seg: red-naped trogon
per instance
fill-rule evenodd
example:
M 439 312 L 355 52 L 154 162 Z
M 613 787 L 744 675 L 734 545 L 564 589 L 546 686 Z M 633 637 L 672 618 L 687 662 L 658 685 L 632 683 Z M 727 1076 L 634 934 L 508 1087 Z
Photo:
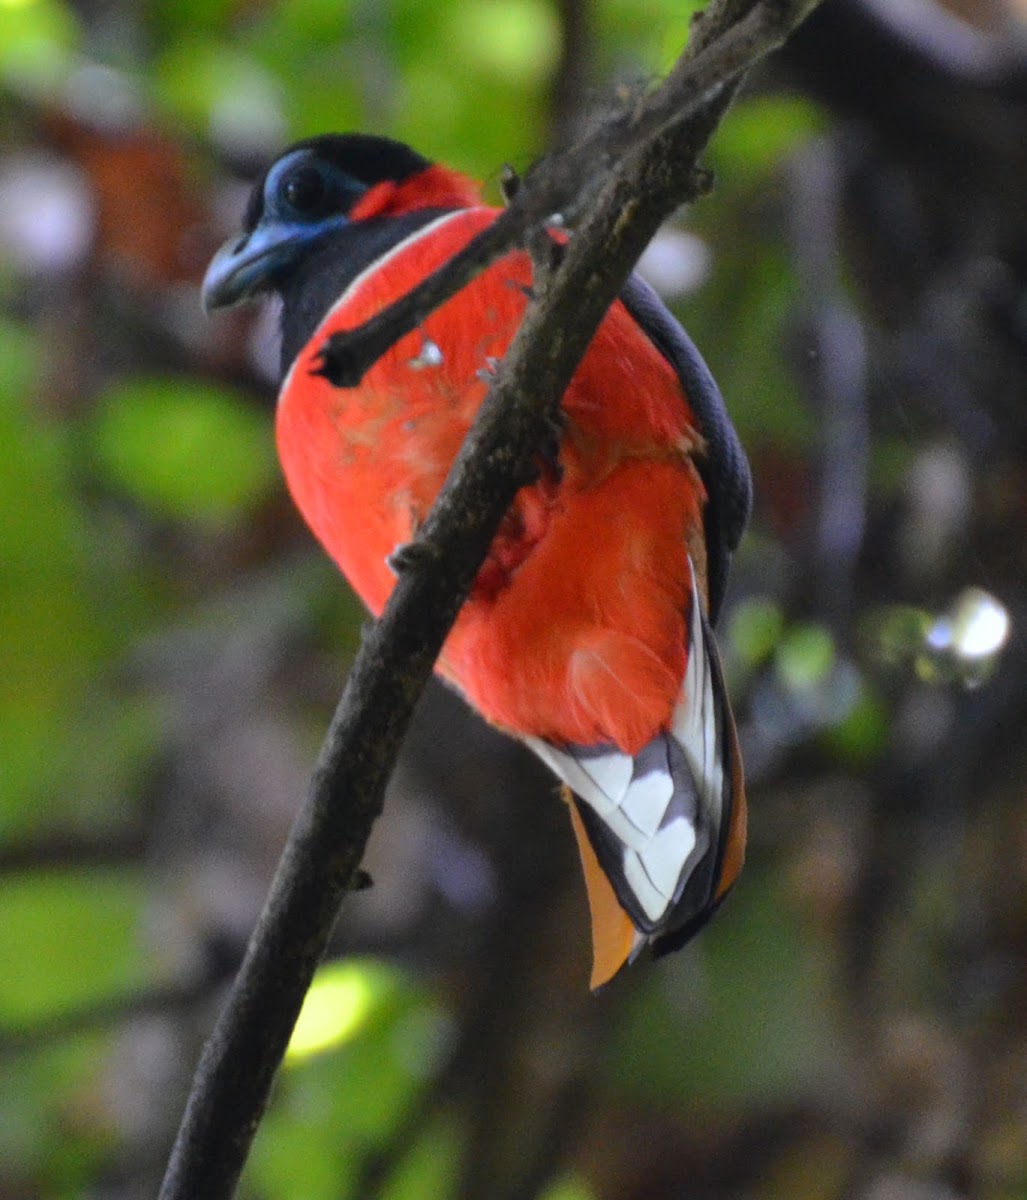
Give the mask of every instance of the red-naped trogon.
M 558 448 L 541 462 L 538 479 L 518 493 L 439 658 L 436 670 L 490 722 L 526 743 L 564 782 L 588 889 L 593 929 L 593 987 L 603 984 L 646 943 L 659 952 L 679 947 L 707 920 L 735 881 L 744 857 L 746 807 L 736 734 L 711 629 L 723 598 L 730 561 L 748 518 L 751 491 L 748 466 L 716 385 L 693 343 L 646 284 L 632 276 L 605 318 L 563 398 L 564 427 Z M 486 270 L 389 350 L 354 389 L 334 388 L 317 369 L 328 336 L 363 323 L 442 264 L 497 217 L 472 181 L 389 139 L 333 134 L 300 142 L 283 153 L 253 189 L 241 232 L 220 251 L 208 269 L 203 292 L 207 308 L 229 305 L 266 291 L 281 297 L 283 381 L 277 415 L 277 445 L 290 491 L 311 528 L 373 613 L 380 614 L 395 581 L 388 558 L 412 538 L 432 504 L 485 394 L 490 366 L 504 355 L 528 303 L 532 270 L 527 254 L 514 251 Z

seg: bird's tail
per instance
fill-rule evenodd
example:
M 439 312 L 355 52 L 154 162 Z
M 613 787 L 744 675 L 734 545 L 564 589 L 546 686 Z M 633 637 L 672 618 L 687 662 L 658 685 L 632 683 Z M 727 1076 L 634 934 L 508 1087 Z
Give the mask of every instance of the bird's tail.
M 740 754 L 715 642 L 693 583 L 688 621 L 688 660 L 681 692 L 669 723 L 634 756 L 613 747 L 554 746 L 539 739 L 528 739 L 533 750 L 557 773 L 571 794 L 570 808 L 588 891 L 593 933 L 593 989 L 606 982 L 647 943 L 659 954 L 680 947 L 709 919 L 738 876 L 744 859 L 746 808 Z

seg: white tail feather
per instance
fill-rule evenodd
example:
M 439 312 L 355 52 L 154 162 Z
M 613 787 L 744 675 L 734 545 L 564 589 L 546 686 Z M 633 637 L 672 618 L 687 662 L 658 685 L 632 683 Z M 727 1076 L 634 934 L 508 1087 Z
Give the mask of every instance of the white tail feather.
M 598 818 L 602 828 L 589 836 L 622 904 L 645 933 L 656 935 L 670 922 L 694 871 L 719 844 L 726 782 L 725 761 L 728 733 L 722 726 L 726 705 L 719 693 L 719 674 L 709 659 L 714 650 L 702 613 L 693 571 L 688 621 L 688 663 L 681 691 L 667 730 L 660 733 L 635 757 L 613 748 L 556 747 L 537 738 L 526 739 L 529 746 Z

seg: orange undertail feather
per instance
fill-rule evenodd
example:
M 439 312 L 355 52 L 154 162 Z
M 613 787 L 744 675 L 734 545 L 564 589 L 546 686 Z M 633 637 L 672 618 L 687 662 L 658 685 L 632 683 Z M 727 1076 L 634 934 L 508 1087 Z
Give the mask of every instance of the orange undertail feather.
M 636 947 L 637 935 L 633 922 L 618 902 L 612 885 L 598 862 L 570 789 L 563 785 L 561 792 L 569 811 L 585 879 L 591 922 L 593 957 L 590 988 L 595 991 L 611 980 L 628 961 Z

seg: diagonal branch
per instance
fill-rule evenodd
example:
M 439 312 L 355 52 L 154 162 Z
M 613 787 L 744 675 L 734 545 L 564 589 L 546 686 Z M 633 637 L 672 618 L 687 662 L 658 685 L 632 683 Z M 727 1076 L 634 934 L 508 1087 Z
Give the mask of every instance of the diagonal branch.
M 634 104 L 620 108 L 577 143 L 540 161 L 530 172 L 506 211 L 441 268 L 357 329 L 332 336 L 326 353 L 325 374 L 340 387 L 356 387 L 372 364 L 395 343 L 488 266 L 516 246 L 522 245 L 529 232 L 557 212 L 571 225 L 612 175 L 627 175 L 633 151 L 686 124 L 694 115 L 718 109 L 718 92 L 725 107 L 741 74 L 780 44 L 818 0 L 765 0 L 750 7 L 742 0 L 729 0 L 704 14 L 689 52 L 684 53 L 661 86 Z M 726 26 L 718 15 L 733 8 L 741 11 L 737 22 Z M 678 204 L 695 197 L 679 193 Z
M 805 0 L 713 0 L 687 53 L 664 85 L 567 152 L 533 170 L 480 259 L 463 255 L 426 285 L 364 327 L 342 354 L 336 341 L 326 354 L 326 369 L 345 382 L 357 382 L 368 364 L 428 312 L 557 208 L 582 216 L 560 263 L 536 284 L 536 294 L 445 485 L 409 554 L 381 621 L 369 627 L 323 745 L 307 797 L 297 818 L 268 899 L 231 995 L 203 1053 L 163 1186 L 160 1200 L 221 1200 L 232 1195 L 305 994 L 358 866 L 415 703 L 513 495 L 532 478 L 532 459 L 549 434 L 562 395 L 603 315 L 650 237 L 675 206 L 697 194 L 702 182 L 695 165 L 742 72 L 781 42 L 812 6 Z

